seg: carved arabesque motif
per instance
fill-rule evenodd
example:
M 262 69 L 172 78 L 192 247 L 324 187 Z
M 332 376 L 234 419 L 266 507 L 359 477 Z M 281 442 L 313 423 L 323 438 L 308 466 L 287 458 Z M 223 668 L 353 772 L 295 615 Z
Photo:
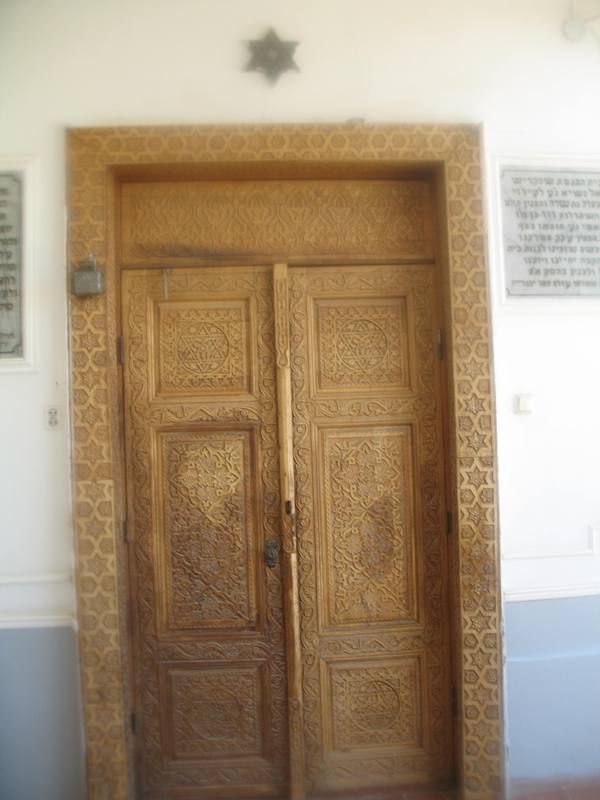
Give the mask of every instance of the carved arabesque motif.
M 418 258 L 432 257 L 433 235 L 431 230 L 428 187 L 425 181 L 313 181 L 234 181 L 170 183 L 139 183 L 125 184 L 122 191 L 123 227 L 123 259 L 128 265 L 150 259 L 181 259 L 198 258 L 210 253 L 229 258 L 243 251 L 265 258 L 336 255 L 352 253 L 380 258 L 393 257 L 399 252 Z
M 251 480 L 250 444 L 248 432 L 180 432 L 159 434 L 162 450 L 164 484 L 160 491 L 165 504 L 164 521 L 160 540 L 164 542 L 168 592 L 167 623 L 169 629 L 240 628 L 253 626 L 256 621 L 255 572 L 255 542 L 253 497 L 257 495 Z
M 414 523 L 412 508 L 412 447 L 407 433 L 374 427 L 369 430 L 326 429 L 323 433 L 323 459 L 324 493 L 328 499 L 325 522 L 327 563 L 331 572 L 332 591 L 329 595 L 329 623 L 333 626 L 356 623 L 394 621 L 416 615 L 412 574 L 414 564 L 413 547 L 410 537 Z
M 75 518 L 80 655 L 87 761 L 88 800 L 125 800 L 130 792 L 132 759 L 125 732 L 129 706 L 126 689 L 126 603 L 123 588 L 124 555 L 118 541 L 123 511 L 119 474 L 118 371 L 115 356 L 117 330 L 113 219 L 115 203 L 110 176 L 123 165 L 215 165 L 287 161 L 336 164 L 342 169 L 357 162 L 436 164 L 443 166 L 448 239 L 448 323 L 451 330 L 450 440 L 453 450 L 451 484 L 456 496 L 457 519 L 456 588 L 460 730 L 459 757 L 465 800 L 490 800 L 501 795 L 502 764 L 497 525 L 488 310 L 482 215 L 480 134 L 476 127 L 455 125 L 337 125 L 332 126 L 274 125 L 269 126 L 107 128 L 70 130 L 68 145 L 69 263 L 76 264 L 93 251 L 106 269 L 107 295 L 70 301 L 70 312 Z M 362 642 L 360 647 L 387 650 L 393 644 L 380 636 Z M 357 413 L 367 400 L 346 402 L 347 413 Z M 211 419 L 211 408 L 189 409 L 198 418 Z M 381 401 L 367 401 L 373 410 L 385 417 Z M 164 412 L 165 419 L 176 418 L 184 411 Z

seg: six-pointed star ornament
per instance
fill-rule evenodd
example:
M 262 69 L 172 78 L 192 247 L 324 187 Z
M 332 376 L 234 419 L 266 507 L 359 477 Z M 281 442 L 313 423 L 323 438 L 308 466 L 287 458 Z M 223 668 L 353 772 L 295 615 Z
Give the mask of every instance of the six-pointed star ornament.
M 294 70 L 298 71 L 298 67 L 293 59 L 294 52 L 299 42 L 293 41 L 282 41 L 277 35 L 273 29 L 269 29 L 262 39 L 247 42 L 252 56 L 244 70 L 262 72 L 271 83 L 275 83 L 285 71 Z

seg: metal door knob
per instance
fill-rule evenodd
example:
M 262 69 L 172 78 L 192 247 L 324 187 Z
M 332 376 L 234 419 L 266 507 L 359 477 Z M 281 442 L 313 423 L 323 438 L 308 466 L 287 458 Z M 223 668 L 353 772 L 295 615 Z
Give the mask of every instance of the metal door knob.
M 266 565 L 271 569 L 272 569 L 277 565 L 278 561 L 278 544 L 276 540 L 271 538 L 265 539 L 264 552 L 264 556 Z

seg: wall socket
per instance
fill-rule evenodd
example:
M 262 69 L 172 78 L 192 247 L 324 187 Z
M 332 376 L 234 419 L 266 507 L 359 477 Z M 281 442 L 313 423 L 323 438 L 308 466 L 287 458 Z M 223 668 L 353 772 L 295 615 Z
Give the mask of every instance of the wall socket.
M 60 428 L 61 419 L 58 406 L 54 405 L 46 406 L 45 413 L 45 427 L 49 430 L 56 430 Z

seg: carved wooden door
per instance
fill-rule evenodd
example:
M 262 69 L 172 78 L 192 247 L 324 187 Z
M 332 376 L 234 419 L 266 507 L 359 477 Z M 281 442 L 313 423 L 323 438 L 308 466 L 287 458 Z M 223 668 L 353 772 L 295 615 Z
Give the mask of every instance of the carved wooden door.
M 434 265 L 411 266 L 257 267 L 132 270 L 123 272 L 123 327 L 125 346 L 125 411 L 135 687 L 139 787 L 143 798 L 291 795 L 301 799 L 305 784 L 310 793 L 383 786 L 438 785 L 452 778 L 451 714 L 440 377 L 436 355 L 437 316 Z M 266 567 L 264 555 L 268 539 L 278 543 L 283 566 Z
M 263 557 L 265 539 L 278 540 L 280 515 L 272 278 L 271 267 L 226 269 L 131 270 L 123 273 L 123 328 L 125 347 L 125 416 L 130 544 L 131 593 L 139 790 L 142 798 L 205 798 L 286 794 L 288 781 L 286 671 L 280 566 L 266 567 Z
M 436 299 L 433 264 L 415 266 L 317 267 L 290 269 L 291 355 L 297 520 L 307 776 L 315 792 L 364 787 L 444 783 L 452 777 L 448 610 L 446 600 L 446 552 L 440 380 L 436 355 Z

